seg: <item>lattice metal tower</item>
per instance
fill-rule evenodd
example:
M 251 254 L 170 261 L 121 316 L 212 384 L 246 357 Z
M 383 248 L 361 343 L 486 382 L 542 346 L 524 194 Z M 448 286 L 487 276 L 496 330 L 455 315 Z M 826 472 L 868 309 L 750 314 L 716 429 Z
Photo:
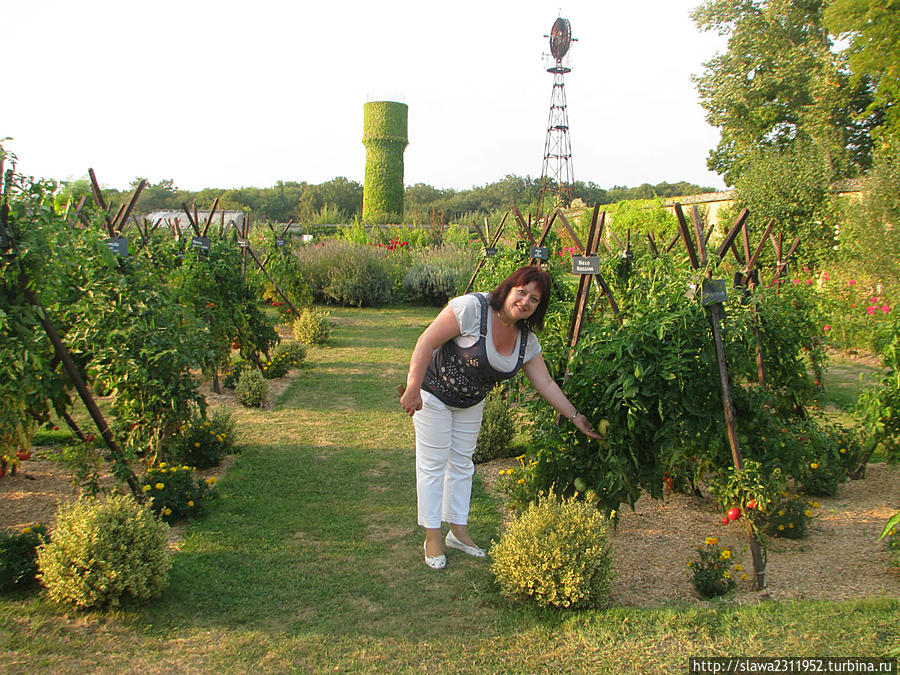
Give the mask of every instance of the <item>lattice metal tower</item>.
M 576 39 L 571 37 L 571 30 L 569 21 L 560 17 L 553 24 L 549 37 L 552 57 L 556 63 L 546 71 L 553 74 L 553 83 L 539 190 L 538 215 L 543 215 L 544 204 L 548 202 L 548 211 L 558 201 L 566 204 L 570 201 L 574 183 L 574 176 L 564 80 L 564 75 L 572 69 L 562 64 L 571 44 Z

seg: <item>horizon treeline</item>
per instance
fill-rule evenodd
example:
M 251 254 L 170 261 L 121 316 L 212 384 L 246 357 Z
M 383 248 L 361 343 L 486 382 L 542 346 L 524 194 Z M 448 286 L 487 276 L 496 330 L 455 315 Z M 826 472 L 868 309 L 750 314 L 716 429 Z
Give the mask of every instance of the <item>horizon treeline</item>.
M 362 212 L 363 185 L 342 176 L 319 184 L 281 180 L 271 187 L 207 188 L 196 191 L 179 189 L 171 179 L 146 184 L 136 205 L 135 214 L 142 215 L 161 210 L 181 210 L 183 204 L 206 210 L 219 198 L 219 209 L 246 211 L 255 220 L 285 223 L 291 220 L 301 224 L 346 224 L 358 219 Z M 438 188 L 422 183 L 405 187 L 403 222 L 411 224 L 445 224 L 485 216 L 517 206 L 524 212 L 535 211 L 538 198 L 539 179 L 509 175 L 499 181 L 461 190 Z M 590 182 L 577 181 L 573 186 L 572 199 L 579 199 L 586 205 L 614 203 L 625 200 L 676 197 L 715 191 L 715 188 L 681 181 L 675 183 L 663 182 L 653 185 L 645 183 L 635 187 L 615 186 L 607 189 Z M 59 201 L 76 203 L 83 196 L 90 198 L 91 190 L 88 177 L 61 182 Z M 128 200 L 133 190 L 143 180 L 139 177 L 133 180 L 128 190 L 102 189 L 107 203 L 121 203 Z

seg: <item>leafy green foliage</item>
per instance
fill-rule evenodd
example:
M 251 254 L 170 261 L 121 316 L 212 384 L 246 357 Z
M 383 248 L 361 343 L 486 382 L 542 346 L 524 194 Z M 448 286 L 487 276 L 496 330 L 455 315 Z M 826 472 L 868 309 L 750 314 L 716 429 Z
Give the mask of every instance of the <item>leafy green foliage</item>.
M 510 407 L 510 402 L 506 400 L 501 389 L 495 388 L 486 396 L 482 423 L 473 457 L 474 462 L 479 463 L 501 458 L 510 457 L 516 454 L 517 448 L 512 444 L 517 432 L 514 413 Z
M 736 587 L 736 583 L 731 574 L 731 568 L 733 564 L 732 553 L 730 549 L 720 545 L 715 537 L 708 537 L 703 546 L 697 546 L 699 560 L 690 562 L 688 567 L 691 572 L 691 582 L 699 594 L 704 598 L 708 598 L 726 594 Z
M 864 80 L 871 79 L 874 90 L 873 100 L 866 114 L 874 116 L 885 116 L 881 127 L 874 130 L 875 134 L 891 134 L 900 137 L 900 76 L 895 65 L 900 61 L 900 7 L 896 3 L 879 0 L 832 0 L 825 9 L 824 23 L 835 34 L 849 39 L 849 46 L 846 51 L 850 68 L 855 78 Z
M 391 259 L 392 253 L 380 248 L 353 244 L 343 241 L 330 240 L 319 245 L 300 249 L 296 253 L 300 271 L 309 283 L 316 301 L 359 307 L 382 305 L 390 300 L 393 286 L 394 264 Z
M 850 169 L 851 154 L 848 149 L 854 135 L 851 88 L 822 25 L 823 0 L 799 3 L 788 0 L 706 0 L 692 12 L 692 17 L 701 31 L 715 31 L 728 37 L 728 49 L 705 64 L 705 73 L 694 79 L 709 123 L 720 130 L 720 142 L 708 159 L 709 167 L 723 176 L 727 184 L 734 185 L 755 161 L 754 152 L 767 148 L 783 149 L 798 141 L 812 141 L 825 155 L 833 177 L 844 176 Z M 854 160 L 865 164 L 865 156 Z
M 323 345 L 327 343 L 331 332 L 330 315 L 327 311 L 317 308 L 306 308 L 292 324 L 292 332 L 298 343 L 309 345 Z
M 772 503 L 768 511 L 763 530 L 765 534 L 780 538 L 798 539 L 805 537 L 809 522 L 816 516 L 813 509 L 818 507 L 817 503 L 806 500 L 802 495 L 795 493 L 783 492 L 777 500 Z
M 38 570 L 37 563 L 37 548 L 41 545 L 50 541 L 45 526 L 39 524 L 32 526 L 28 526 L 17 532 L 11 531 L 0 533 L 0 591 L 7 591 L 14 588 L 23 588 L 35 584 Z
M 773 218 L 788 242 L 800 236 L 803 242 L 802 255 L 811 263 L 818 263 L 833 256 L 836 217 L 835 212 L 836 198 L 830 191 L 834 176 L 831 160 L 821 146 L 809 141 L 798 141 L 780 146 L 755 148 L 746 152 L 746 166 L 734 182 L 741 203 L 750 213 L 750 226 L 761 232 Z
M 239 402 L 248 407 L 262 407 L 268 396 L 269 390 L 269 386 L 262 374 L 258 370 L 252 369 L 246 369 L 242 371 L 235 387 L 235 396 Z
M 38 549 L 39 578 L 53 601 L 72 606 L 78 609 L 115 607 L 128 600 L 145 600 L 159 594 L 168 583 L 167 573 L 171 563 L 166 535 L 167 527 L 154 516 L 149 506 L 139 504 L 130 496 L 112 495 L 103 499 L 83 498 L 60 507 L 52 540 Z
M 229 412 L 224 407 L 216 410 L 207 418 L 199 415 L 195 417 L 182 430 L 181 434 L 175 438 L 170 447 L 172 461 L 199 468 L 208 468 L 216 465 L 227 455 L 233 452 L 236 438 L 236 425 Z
M 196 477 L 194 468 L 183 465 L 170 465 L 164 462 L 155 467 L 151 467 L 140 480 L 143 492 L 150 498 L 150 507 L 163 521 L 172 522 L 181 518 L 198 518 L 204 514 L 212 495 L 210 488 L 213 483 Z
M 612 550 L 607 519 L 589 504 L 571 498 L 559 500 L 553 493 L 543 496 L 509 524 L 505 533 L 491 546 L 492 570 L 503 594 L 513 599 L 532 600 L 539 605 L 566 608 L 599 607 L 608 603 L 614 572 Z

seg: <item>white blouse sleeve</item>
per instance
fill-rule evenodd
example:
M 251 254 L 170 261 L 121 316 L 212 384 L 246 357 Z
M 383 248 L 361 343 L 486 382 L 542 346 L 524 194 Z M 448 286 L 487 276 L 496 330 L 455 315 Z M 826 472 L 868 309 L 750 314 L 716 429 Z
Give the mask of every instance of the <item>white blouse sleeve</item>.
M 480 332 L 480 302 L 474 295 L 469 294 L 456 297 L 450 300 L 448 304 L 454 312 L 459 324 L 461 336 L 478 339 Z

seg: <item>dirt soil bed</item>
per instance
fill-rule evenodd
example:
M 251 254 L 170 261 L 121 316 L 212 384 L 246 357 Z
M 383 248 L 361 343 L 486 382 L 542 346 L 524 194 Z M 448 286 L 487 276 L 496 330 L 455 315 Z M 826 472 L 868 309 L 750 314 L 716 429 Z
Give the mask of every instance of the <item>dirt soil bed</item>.
M 753 568 L 746 531 L 741 520 L 724 527 L 721 510 L 714 501 L 667 492 L 662 502 L 645 496 L 638 501 L 634 511 L 625 506 L 620 513 L 619 524 L 613 540 L 617 574 L 613 592 L 613 604 L 621 606 L 650 607 L 683 602 L 702 603 L 690 582 L 687 565 L 698 558 L 696 548 L 703 545 L 706 537 L 715 537 L 731 550 L 749 579 L 739 580 L 737 592 L 729 597 L 742 604 L 767 599 L 785 600 L 794 599 L 841 600 L 868 597 L 900 597 L 900 570 L 891 567 L 891 554 L 878 538 L 888 518 L 900 508 L 900 468 L 871 463 L 863 480 L 844 482 L 834 498 L 815 497 L 820 506 L 803 539 L 795 540 L 769 538 L 766 589 L 758 591 L 752 589 Z M 477 466 L 488 491 L 492 493 L 498 471 L 515 465 L 515 460 L 498 460 Z

